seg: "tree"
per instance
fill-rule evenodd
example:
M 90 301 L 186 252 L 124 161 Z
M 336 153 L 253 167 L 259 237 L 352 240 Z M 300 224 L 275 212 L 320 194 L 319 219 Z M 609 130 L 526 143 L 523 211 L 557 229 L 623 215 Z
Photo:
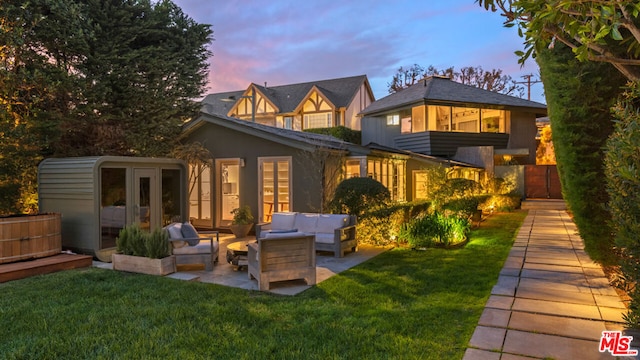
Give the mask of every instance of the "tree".
M 197 24 L 170 1 L 166 0 L 153 4 L 148 0 L 128 1 L 104 1 L 95 0 L 87 2 L 83 9 L 84 15 L 91 19 L 83 30 L 88 34 L 83 48 L 70 51 L 84 55 L 72 65 L 82 81 L 80 85 L 84 96 L 83 102 L 77 105 L 74 117 L 64 124 L 64 133 L 55 150 L 61 155 L 96 155 L 100 154 L 146 156 L 166 156 L 173 146 L 180 133 L 182 122 L 198 110 L 198 104 L 191 100 L 202 95 L 206 84 L 208 51 L 205 46 L 210 42 L 211 31 L 208 25 Z
M 572 49 L 578 60 L 585 60 L 610 63 L 629 80 L 636 81 L 640 80 L 640 21 L 638 16 L 640 12 L 640 3 L 635 0 L 601 0 L 597 1 L 561 0 L 546 1 L 526 0 L 477 0 L 487 10 L 496 11 L 500 10 L 505 19 L 505 27 L 517 26 L 520 35 L 525 37 L 525 50 L 517 52 L 521 57 L 519 62 L 523 63 L 530 56 L 535 57 L 537 52 L 546 47 L 553 47 L 558 41 Z
M 174 145 L 183 120 L 197 111 L 198 104 L 191 100 L 203 94 L 206 78 L 209 52 L 206 48 L 212 33 L 208 25 L 197 24 L 170 1 L 130 0 L 91 1 L 68 0 L 5 0 L 0 7 L 0 159 L 0 213 L 20 212 L 34 210 L 37 163 L 46 156 L 107 155 L 166 156 Z
M 389 93 L 394 93 L 402 90 L 429 76 L 438 76 L 447 77 L 455 81 L 487 90 L 510 95 L 517 95 L 522 97 L 525 89 L 508 75 L 503 75 L 501 69 L 493 69 L 490 71 L 485 71 L 481 66 L 473 67 L 464 67 L 459 71 L 455 71 L 454 67 L 450 67 L 443 70 L 440 70 L 431 65 L 425 69 L 417 64 L 415 64 L 407 69 L 400 67 L 393 77 L 391 82 L 387 84 Z

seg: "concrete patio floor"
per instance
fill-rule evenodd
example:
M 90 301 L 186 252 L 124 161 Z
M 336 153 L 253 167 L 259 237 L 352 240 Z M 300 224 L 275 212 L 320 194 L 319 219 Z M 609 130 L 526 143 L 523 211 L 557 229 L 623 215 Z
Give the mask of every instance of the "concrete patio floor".
M 219 262 L 214 266 L 213 271 L 205 271 L 203 266 L 179 266 L 178 271 L 166 277 L 182 280 L 210 283 L 250 290 L 258 290 L 257 279 L 250 280 L 246 267 L 238 270 L 226 261 L 226 255 L 227 245 L 234 242 L 248 240 L 255 240 L 256 237 L 236 238 L 231 234 L 220 234 Z M 332 253 L 316 252 L 316 283 L 319 283 L 333 276 L 376 256 L 391 248 L 378 247 L 366 244 L 359 244 L 356 252 L 346 252 L 343 258 L 335 258 Z M 311 287 L 302 280 L 294 280 L 271 283 L 270 292 L 282 295 L 295 295 Z M 106 269 L 112 269 L 112 264 L 94 261 L 92 266 Z
M 609 283 L 601 267 L 592 261 L 584 251 L 584 244 L 567 212 L 563 210 L 530 210 L 518 234 L 514 244 L 469 344 L 463 360 L 570 359 L 616 359 L 610 352 L 599 352 L 599 342 L 603 331 L 621 331 L 624 327 L 623 315 L 626 311 L 625 306 L 614 289 Z

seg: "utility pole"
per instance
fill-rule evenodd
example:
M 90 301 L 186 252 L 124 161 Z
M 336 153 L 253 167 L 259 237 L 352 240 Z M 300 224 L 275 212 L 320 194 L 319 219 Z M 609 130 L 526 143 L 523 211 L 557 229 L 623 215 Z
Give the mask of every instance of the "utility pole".
M 542 82 L 539 80 L 532 80 L 533 74 L 529 74 L 527 75 L 520 76 L 525 79 L 526 79 L 526 81 L 520 82 L 516 82 L 516 84 L 527 84 L 528 94 L 528 100 L 531 100 L 531 96 L 530 98 L 531 92 L 531 85 L 534 84 Z

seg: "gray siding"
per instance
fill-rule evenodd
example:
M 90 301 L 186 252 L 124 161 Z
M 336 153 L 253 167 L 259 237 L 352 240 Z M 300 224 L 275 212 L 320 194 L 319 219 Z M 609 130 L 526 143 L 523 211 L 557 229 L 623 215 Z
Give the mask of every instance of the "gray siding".
M 362 141 L 362 145 L 366 145 L 370 143 L 374 143 L 390 147 L 395 146 L 393 139 L 401 134 L 399 125 L 395 126 L 386 126 L 386 118 L 376 117 L 364 117 L 361 122 L 362 132 L 361 130 Z
M 188 139 L 189 142 L 200 142 L 209 150 L 215 159 L 234 158 L 244 158 L 245 166 L 240 168 L 240 205 L 246 204 L 251 207 L 254 217 L 258 219 L 259 199 L 259 179 L 258 158 L 273 157 L 283 157 L 288 156 L 292 157 L 292 182 L 290 192 L 292 207 L 291 211 L 298 211 L 305 212 L 316 211 L 320 208 L 321 200 L 320 190 L 322 181 L 313 176 L 309 175 L 310 171 L 319 165 L 312 163 L 313 156 L 305 155 L 304 151 L 297 148 L 210 123 L 205 123 L 195 131 L 191 132 Z M 215 220 L 217 216 L 215 206 L 212 215 Z M 219 177 L 214 168 L 213 179 Z M 218 194 L 217 189 L 213 188 L 211 194 Z M 211 185 L 215 187 L 215 181 L 212 181 Z
M 401 149 L 423 154 L 435 156 L 451 157 L 455 155 L 458 147 L 485 146 L 492 146 L 496 148 L 506 148 L 508 144 L 509 135 L 500 133 L 474 133 L 446 132 L 428 131 L 419 133 L 403 134 L 394 139 L 394 146 Z
M 511 133 L 508 148 L 511 149 L 529 149 L 529 155 L 526 164 L 535 164 L 536 144 L 535 137 L 537 130 L 535 121 L 536 117 L 535 113 L 517 112 L 515 111 L 511 113 L 511 124 L 510 129 Z

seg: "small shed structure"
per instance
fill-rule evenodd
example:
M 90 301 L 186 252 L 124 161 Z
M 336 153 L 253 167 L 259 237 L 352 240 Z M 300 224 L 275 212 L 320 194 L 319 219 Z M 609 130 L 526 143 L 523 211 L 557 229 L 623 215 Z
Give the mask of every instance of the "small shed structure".
M 46 159 L 39 164 L 38 175 L 39 208 L 41 212 L 54 212 L 62 214 L 62 248 L 93 255 L 104 261 L 110 261 L 110 255 L 115 251 L 117 234 L 124 226 L 138 222 L 142 228 L 151 230 L 166 225 L 173 221 L 185 221 L 188 217 L 187 165 L 182 161 L 175 159 L 103 156 L 97 157 L 55 158 Z

